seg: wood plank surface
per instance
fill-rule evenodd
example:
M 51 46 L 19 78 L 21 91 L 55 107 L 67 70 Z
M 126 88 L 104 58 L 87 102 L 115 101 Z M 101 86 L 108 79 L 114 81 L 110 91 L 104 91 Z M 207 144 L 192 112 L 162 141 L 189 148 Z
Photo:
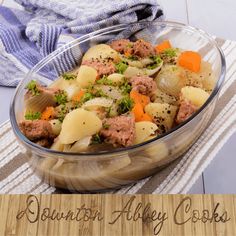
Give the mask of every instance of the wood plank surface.
M 0 222 L 0 235 L 96 235 L 103 236 L 144 235 L 193 236 L 203 235 L 211 236 L 236 235 L 236 218 L 235 214 L 236 210 L 236 195 L 128 195 L 107 195 L 0 195 L 0 209 L 1 213 Z

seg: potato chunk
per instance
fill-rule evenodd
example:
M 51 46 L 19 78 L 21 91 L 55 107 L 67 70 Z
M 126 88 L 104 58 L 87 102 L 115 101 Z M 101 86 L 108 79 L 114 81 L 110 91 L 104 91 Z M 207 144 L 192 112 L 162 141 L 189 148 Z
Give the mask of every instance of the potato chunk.
M 92 110 L 102 108 L 107 108 L 112 106 L 113 102 L 113 100 L 111 99 L 106 98 L 102 97 L 98 97 L 94 98 L 84 103 L 82 107 L 87 110 Z
M 124 79 L 124 75 L 117 73 L 112 73 L 114 74 L 110 74 L 108 77 L 108 80 L 110 80 L 116 85 L 123 83 Z
M 167 103 L 172 105 L 176 105 L 178 102 L 176 98 L 176 97 L 170 95 L 164 92 L 163 92 L 159 89 L 158 88 L 155 92 L 155 98 L 154 102 L 157 103 Z
M 62 125 L 60 121 L 57 119 L 52 119 L 54 120 L 50 120 L 49 123 L 51 124 L 53 133 L 56 135 L 59 135 L 61 130 L 61 125 Z
M 66 80 L 61 77 L 60 78 L 54 81 L 49 87 L 52 88 L 60 89 L 66 91 L 68 99 L 72 99 L 73 96 L 79 92 L 81 88 L 80 88 L 79 84 L 78 84 L 76 79 L 74 80 Z
M 143 121 L 139 122 L 136 122 L 135 125 L 135 132 L 136 136 L 135 140 L 135 144 L 141 143 L 147 140 L 152 136 L 154 135 L 156 130 L 158 129 L 157 125 L 152 122 L 148 121 Z
M 82 62 L 86 60 L 95 59 L 103 60 L 104 59 L 111 58 L 115 61 L 114 62 L 121 60 L 120 59 L 118 52 L 111 48 L 109 45 L 105 44 L 99 44 L 92 47 L 85 53 L 83 57 Z
M 191 102 L 194 105 L 198 107 L 200 107 L 205 103 L 209 96 L 209 94 L 203 90 L 204 89 L 188 86 L 181 88 L 181 99 L 183 100 L 187 100 Z
M 85 88 L 95 83 L 97 76 L 97 72 L 94 68 L 84 65 L 82 65 L 79 70 L 78 73 L 77 77 L 77 81 L 81 88 Z
M 145 112 L 150 115 L 162 132 L 165 132 L 172 128 L 175 116 L 177 111 L 177 107 L 166 103 L 149 103 L 145 108 Z
M 62 124 L 62 129 L 60 133 L 59 138 L 62 144 L 70 144 L 74 142 L 82 139 L 82 138 L 96 134 L 102 127 L 102 122 L 93 112 L 84 110 L 85 109 L 79 108 L 74 110 L 67 114 Z

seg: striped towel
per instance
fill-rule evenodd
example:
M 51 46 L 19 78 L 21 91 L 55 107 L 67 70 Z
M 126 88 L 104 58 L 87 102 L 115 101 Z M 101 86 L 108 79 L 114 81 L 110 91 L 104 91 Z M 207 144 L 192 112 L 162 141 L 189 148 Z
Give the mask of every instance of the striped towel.
M 226 40 L 216 39 L 218 43 L 221 47 L 226 57 L 227 69 L 226 80 L 221 92 L 217 105 L 210 124 L 195 144 L 188 150 L 186 154 L 161 171 L 151 177 L 142 180 L 137 183 L 113 192 L 121 194 L 127 193 L 131 194 L 136 193 L 187 193 L 188 191 L 217 153 L 236 130 L 236 46 L 236 42 Z M 63 190 L 58 190 L 42 182 L 33 172 L 28 165 L 26 156 L 24 155 L 24 151 L 17 143 L 9 122 L 9 121 L 0 126 L 0 193 L 30 193 L 34 194 L 43 193 L 59 193 Z
M 0 85 L 11 86 L 16 86 L 25 73 L 46 56 L 57 48 L 74 39 L 96 30 L 117 24 L 145 21 L 152 21 L 158 19 L 163 19 L 163 13 L 159 5 L 156 0 L 121 0 L 117 1 L 103 0 L 91 0 L 89 1 L 81 0 L 15 0 L 25 8 L 25 11 L 15 10 L 9 9 L 5 7 L 0 7 Z M 67 67 L 62 70 L 66 71 Z

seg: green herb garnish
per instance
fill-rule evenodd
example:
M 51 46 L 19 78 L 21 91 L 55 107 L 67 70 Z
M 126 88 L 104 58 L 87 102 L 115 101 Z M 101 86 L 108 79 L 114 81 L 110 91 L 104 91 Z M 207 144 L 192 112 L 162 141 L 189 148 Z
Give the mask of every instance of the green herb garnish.
M 128 67 L 128 63 L 124 61 L 122 61 L 120 62 L 116 64 L 115 63 L 116 70 L 118 73 L 123 74 Z
M 57 117 L 60 122 L 64 122 L 63 121 L 67 113 L 67 109 L 65 104 L 63 105 L 62 106 L 59 112 L 58 113 Z
M 138 60 L 138 57 L 133 55 L 130 56 L 126 58 L 130 60 L 132 61 L 134 61 Z
M 94 98 L 94 95 L 92 93 L 88 92 L 87 92 L 82 96 L 81 101 L 81 103 L 85 103 L 85 102 L 90 100 Z
M 25 115 L 25 119 L 28 120 L 37 120 L 41 118 L 41 113 L 39 112 L 32 113 L 34 112 L 30 112 L 26 114 Z
M 120 115 L 125 113 L 131 110 L 133 106 L 134 103 L 132 99 L 128 96 L 124 97 L 118 101 L 118 108 L 117 110 Z
M 160 67 L 160 64 L 164 61 L 158 56 L 153 56 L 149 58 L 153 60 L 153 64 L 152 62 L 151 64 L 147 66 L 147 69 L 154 69 L 158 67 L 159 65 Z
M 119 86 L 120 89 L 123 95 L 125 95 L 129 94 L 132 89 L 132 87 L 129 83 L 127 79 L 126 80 L 125 78 L 124 83 L 121 83 L 123 84 Z
M 39 88 L 38 90 L 37 84 L 35 80 L 33 80 L 29 82 L 26 87 L 28 90 L 29 91 L 31 92 L 33 96 L 39 95 L 40 93 Z
M 151 64 L 147 66 L 147 69 L 151 69 L 152 70 L 156 68 L 161 65 L 161 63 L 164 61 L 158 56 L 151 56 L 153 57 L 149 57 L 153 60 L 153 64 L 152 62 Z
M 104 125 L 103 123 L 103 128 L 105 129 L 109 129 L 110 125 L 105 123 Z
M 94 134 L 96 135 L 93 135 L 91 140 L 91 144 L 101 144 L 103 142 L 102 137 L 98 134 Z
M 108 78 L 107 76 L 103 76 L 101 79 L 97 80 L 97 82 L 95 83 L 102 85 L 113 85 L 113 81 L 109 79 Z
M 62 78 L 66 80 L 75 80 L 76 79 L 76 75 L 66 73 L 62 75 Z
M 103 89 L 96 89 L 94 93 L 92 94 L 96 97 L 109 97 L 101 90 Z
M 133 44 L 132 43 L 128 43 L 127 46 L 128 48 L 132 48 L 133 46 Z
M 173 48 L 167 48 L 169 49 L 165 49 L 161 54 L 167 57 L 168 57 L 172 58 L 177 56 L 177 50 Z
M 67 103 L 68 99 L 67 98 L 67 93 L 65 91 L 61 90 L 59 90 L 55 95 L 55 102 L 56 100 L 57 104 L 62 105 L 66 103 Z

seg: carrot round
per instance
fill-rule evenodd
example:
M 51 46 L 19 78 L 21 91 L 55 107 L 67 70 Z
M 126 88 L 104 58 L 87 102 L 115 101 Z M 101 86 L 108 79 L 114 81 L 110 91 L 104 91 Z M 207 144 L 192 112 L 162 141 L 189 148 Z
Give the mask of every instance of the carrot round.
M 144 113 L 140 118 L 138 121 L 148 121 L 152 122 L 152 119 L 148 114 Z
M 127 50 L 124 54 L 126 58 L 127 57 L 131 56 L 131 53 L 128 51 Z
M 150 104 L 150 98 L 147 96 L 141 94 L 134 90 L 133 89 L 130 93 L 130 97 L 134 100 L 134 103 L 140 103 L 143 107 L 144 108 L 149 102 Z
M 149 115 L 144 112 L 143 107 L 141 103 L 136 103 L 133 108 L 132 110 L 132 114 L 133 113 L 135 117 L 135 121 L 137 122 L 142 121 L 152 121 L 152 119 Z
M 155 50 L 156 48 L 157 53 L 161 53 L 167 49 L 171 48 L 172 47 L 169 40 L 166 40 L 161 43 L 157 45 L 156 44 Z
M 53 117 L 55 113 L 54 107 L 46 107 L 46 108 L 42 113 L 41 119 L 43 120 L 47 120 L 47 121 L 53 118 Z
M 199 53 L 192 51 L 185 51 L 183 52 L 182 52 L 178 59 L 178 64 L 183 67 L 191 71 L 196 72 L 196 73 L 200 71 L 201 63 L 201 55 Z
M 85 92 L 81 90 L 79 93 L 74 96 L 73 95 L 72 101 L 77 102 L 79 102 L 82 97 L 83 96 Z
M 144 113 L 143 108 L 143 107 L 140 103 L 136 103 L 132 109 L 132 111 L 135 117 L 135 120 L 136 122 L 140 120 L 140 118 L 141 120 Z

